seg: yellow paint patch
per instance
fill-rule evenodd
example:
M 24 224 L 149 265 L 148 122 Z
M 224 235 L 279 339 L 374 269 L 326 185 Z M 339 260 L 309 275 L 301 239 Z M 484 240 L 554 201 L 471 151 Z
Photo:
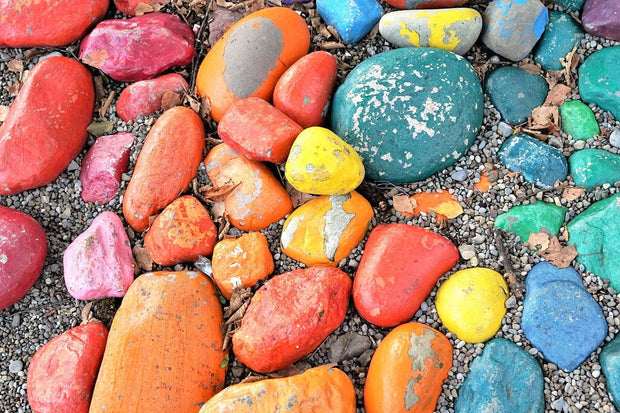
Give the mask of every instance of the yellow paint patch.
M 456 31 L 449 29 L 454 23 L 461 22 L 467 22 L 477 18 L 481 15 L 474 9 L 460 8 L 456 9 L 437 10 L 427 11 L 420 11 L 415 14 L 415 19 L 426 19 L 427 27 L 430 33 L 429 38 L 420 40 L 420 34 L 414 30 L 407 28 L 407 24 L 403 22 L 400 23 L 400 35 L 409 41 L 413 46 L 420 47 L 434 47 L 452 51 L 461 43 L 461 39 L 456 35 Z

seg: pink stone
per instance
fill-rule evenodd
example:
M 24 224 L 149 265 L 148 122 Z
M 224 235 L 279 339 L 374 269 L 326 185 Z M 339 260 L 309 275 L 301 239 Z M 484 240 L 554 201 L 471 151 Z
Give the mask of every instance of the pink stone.
M 132 84 L 125 88 L 121 93 L 116 106 L 118 116 L 124 121 L 134 120 L 141 116 L 147 116 L 162 109 L 162 99 L 166 92 L 172 92 L 180 94 L 189 87 L 184 78 L 178 74 L 174 73 L 165 75 L 149 80 L 140 81 Z
M 151 7 L 155 10 L 157 10 L 167 2 L 163 0 L 114 0 L 114 4 L 117 9 L 123 13 L 133 16 L 137 15 L 136 14 L 136 9 L 139 4 L 143 3 Z

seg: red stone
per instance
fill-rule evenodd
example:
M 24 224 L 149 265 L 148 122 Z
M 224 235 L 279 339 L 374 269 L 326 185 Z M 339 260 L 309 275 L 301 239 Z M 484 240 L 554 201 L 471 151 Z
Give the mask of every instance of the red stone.
M 354 280 L 353 295 L 355 306 L 361 316 L 372 323 L 382 327 L 391 327 L 410 320 L 428 296 L 440 277 L 454 266 L 459 258 L 458 250 L 451 241 L 440 235 L 428 230 L 404 224 L 391 224 L 376 227 L 370 234 Z
M 124 121 L 135 120 L 141 116 L 147 116 L 158 111 L 162 110 L 162 99 L 167 92 L 172 92 L 180 94 L 187 90 L 189 86 L 183 77 L 178 74 L 174 73 L 165 75 L 149 80 L 139 81 L 128 86 L 121 92 L 116 106 L 117 114 Z
M 397 8 L 402 9 L 426 9 L 445 8 L 456 7 L 468 2 L 470 0 L 384 0 L 389 4 Z
M 102 21 L 82 40 L 79 57 L 84 63 L 99 69 L 118 81 L 131 82 L 148 79 L 172 67 L 189 65 L 194 57 L 194 35 L 191 28 L 175 15 L 160 13 L 152 13 L 124 20 L 118 19 Z
M 40 0 L 36 1 L 12 0 L 5 0 L 0 2 L 0 47 L 15 47 L 66 46 L 81 38 L 91 26 L 103 18 L 109 6 L 109 0 Z
M 260 98 L 251 97 L 237 101 L 223 116 L 218 126 L 218 135 L 228 146 L 250 159 L 258 161 L 267 161 L 275 163 L 281 163 L 286 161 L 291 147 L 296 137 L 303 130 L 300 126 L 276 108 Z
M 7 308 L 22 298 L 35 283 L 43 267 L 47 252 L 47 242 L 44 230 L 36 220 L 27 214 L 0 205 L 0 310 Z
M 136 10 L 141 3 L 147 6 L 151 6 L 155 11 L 160 8 L 168 1 L 160 0 L 114 0 L 114 4 L 117 9 L 123 13 L 133 16 L 137 15 L 136 14 Z
M 328 112 L 329 101 L 335 85 L 337 73 L 337 64 L 334 56 L 324 51 L 315 51 L 301 58 L 288 69 L 277 82 L 273 96 L 274 106 L 287 115 L 305 129 L 312 126 L 323 126 Z
M 54 181 L 83 148 L 88 135 L 86 128 L 91 121 L 95 95 L 91 74 L 83 65 L 72 59 L 58 56 L 47 58 L 39 62 L 30 73 L 14 102 L 5 121 L 0 127 L 0 195 L 11 195 L 50 183 Z

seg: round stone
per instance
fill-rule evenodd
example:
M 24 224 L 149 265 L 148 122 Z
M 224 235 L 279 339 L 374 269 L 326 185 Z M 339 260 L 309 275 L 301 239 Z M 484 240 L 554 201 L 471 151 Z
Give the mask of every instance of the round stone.
M 601 107 L 602 109 L 610 111 L 616 119 L 620 119 L 620 71 L 617 70 L 620 59 L 620 46 L 616 46 L 602 49 L 589 56 L 579 68 L 579 91 L 582 98 L 585 102 L 594 103 Z

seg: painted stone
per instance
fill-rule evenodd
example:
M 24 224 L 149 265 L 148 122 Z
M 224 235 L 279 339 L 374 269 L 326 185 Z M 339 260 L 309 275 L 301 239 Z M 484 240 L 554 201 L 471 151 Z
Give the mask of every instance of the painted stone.
M 579 11 L 585 2 L 587 0 L 555 0 L 555 4 L 562 7 L 564 10 L 569 11 Z
M 379 31 L 384 38 L 398 47 L 432 47 L 447 50 L 463 56 L 475 43 L 482 29 L 482 17 L 476 10 L 468 8 L 455 8 L 453 9 L 421 10 L 406 10 L 387 13 L 381 19 L 379 25 Z
M 452 242 L 437 233 L 421 228 L 404 224 L 390 224 L 375 227 L 369 235 L 362 258 L 354 279 L 353 296 L 355 306 L 359 314 L 373 324 L 383 327 L 395 326 L 411 319 L 422 303 L 428 296 L 439 278 L 453 267 L 459 259 L 459 252 Z
M 244 231 L 261 230 L 282 219 L 293 210 L 292 203 L 289 195 L 266 165 L 260 162 L 250 160 L 233 150 L 225 144 L 221 144 L 214 147 L 209 153 L 204 162 L 208 177 L 215 187 L 223 187 L 229 185 L 234 188 L 223 200 L 225 207 L 225 215 L 232 225 Z
M 523 315 L 521 325 L 526 338 L 541 352 L 546 360 L 569 372 L 578 367 L 603 341 L 607 335 L 607 325 L 604 314 L 597 302 L 586 290 L 578 273 L 571 267 L 560 269 L 547 262 L 541 262 L 532 268 L 525 280 L 527 290 L 523 306 Z
M 354 43 L 362 39 L 378 22 L 384 10 L 376 0 L 316 0 L 317 11 L 326 24 L 332 26 L 336 29 L 342 40 L 346 44 Z
M 567 175 L 568 169 L 567 161 L 563 154 L 558 150 L 534 138 L 524 135 L 519 134 L 512 136 L 505 141 L 499 152 L 499 158 L 502 164 L 509 170 L 513 172 L 521 172 L 523 177 L 526 181 L 544 189 L 552 188 L 556 181 L 564 181 Z
M 530 115 L 533 109 L 543 104 L 546 98 L 548 91 L 548 84 L 542 76 L 531 74 L 519 68 L 510 66 L 506 66 L 497 69 L 491 72 L 488 77 L 485 84 L 485 90 L 494 105 L 501 114 L 503 119 L 512 124 L 519 124 L 525 122 Z
M 209 20 L 209 35 L 208 39 L 209 45 L 213 46 L 224 34 L 228 29 L 245 15 L 244 10 L 233 10 L 218 5 L 213 12 L 212 16 Z
M 226 111 L 236 101 L 243 98 L 254 97 L 270 100 L 276 83 L 282 74 L 296 61 L 308 52 L 310 41 L 309 30 L 304 19 L 291 9 L 280 7 L 270 7 L 252 13 L 235 23 L 209 51 L 200 66 L 196 80 L 197 92 L 210 101 L 211 117 L 218 123 Z
M 534 60 L 541 65 L 542 69 L 558 71 L 563 69 L 561 61 L 584 37 L 584 31 L 569 14 L 557 11 L 550 11 L 548 24 L 534 51 Z
M 244 288 L 253 287 L 258 281 L 266 279 L 274 270 L 274 262 L 269 249 L 267 238 L 261 232 L 251 232 L 235 239 L 224 239 L 217 243 L 213 249 L 212 266 L 213 278 L 224 297 L 230 299 L 235 288 Z
M 606 183 L 613 185 L 620 180 L 620 155 L 614 154 L 608 151 L 597 149 L 583 149 L 573 153 L 569 159 L 570 172 L 576 185 L 582 187 L 588 188 L 598 186 Z
M 463 213 L 463 209 L 459 202 L 446 189 L 441 192 L 422 192 L 411 196 L 410 198 L 414 200 L 416 204 L 413 212 L 416 216 L 422 213 L 429 214 L 433 211 L 436 215 L 436 220 L 439 222 L 449 219 L 455 218 Z
M 448 339 L 440 332 L 426 325 L 414 322 L 400 325 L 390 331 L 377 348 L 371 360 L 364 388 L 364 405 L 367 413 L 380 413 L 430 412 L 434 410 L 444 382 L 452 365 L 453 348 Z
M 581 98 L 586 102 L 595 104 L 603 109 L 611 112 L 616 119 L 620 119 L 620 71 L 617 70 L 617 65 L 620 60 L 620 46 L 615 46 L 602 49 L 594 53 L 587 58 L 579 68 L 579 90 Z
M 561 120 L 561 127 L 564 132 L 576 140 L 587 140 L 592 138 L 596 135 L 600 134 L 600 129 L 596 119 L 591 109 L 586 105 L 580 101 L 574 100 L 576 101 L 569 101 L 562 104 L 559 109 L 559 112 Z
M 21 299 L 35 283 L 43 268 L 47 253 L 47 239 L 43 228 L 34 218 L 22 212 L 0 205 L 0 283 L 2 287 L 0 291 L 0 311 L 12 305 Z
M 445 327 L 463 341 L 471 343 L 485 342 L 494 336 L 501 326 L 502 320 L 506 313 L 505 301 L 509 298 L 508 286 L 500 273 L 490 269 L 482 268 L 470 268 L 458 271 L 450 276 L 438 289 L 435 303 L 438 315 Z
M 499 55 L 513 61 L 518 61 L 524 58 L 530 52 L 545 30 L 548 20 L 548 11 L 544 4 L 538 0 L 493 0 L 483 12 L 484 28 L 481 39 L 488 48 Z
M 470 0 L 386 0 L 386 4 L 387 3 L 397 8 L 402 9 L 425 9 L 446 8 L 458 6 L 468 2 Z
M 299 191 L 312 194 L 327 195 L 341 195 L 349 193 L 359 186 L 364 178 L 365 171 L 361 158 L 353 148 L 330 130 L 320 127 L 311 127 L 300 133 L 293 143 L 289 156 L 285 165 L 285 175 L 288 182 Z
M 176 15 L 161 13 L 152 13 L 127 19 L 118 19 L 106 20 L 98 24 L 81 42 L 79 58 L 83 63 L 101 70 L 114 79 L 123 82 L 131 82 L 145 80 L 163 72 L 172 67 L 189 65 L 194 57 L 194 35 L 191 28 Z
M 593 35 L 616 41 L 620 41 L 620 3 L 615 0 L 587 0 L 583 8 L 582 16 L 582 24 L 586 31 Z
M 373 209 L 369 202 L 355 191 L 345 195 L 321 196 L 311 200 L 301 206 L 290 215 L 285 222 L 282 230 L 281 239 L 282 252 L 288 256 L 309 266 L 336 266 L 344 258 L 359 244 L 366 234 L 370 221 L 373 216 Z
M 83 148 L 88 135 L 86 128 L 91 122 L 95 96 L 91 75 L 85 67 L 75 60 L 60 56 L 43 59 L 33 68 L 14 101 L 5 120 L 0 127 L 0 195 L 12 195 L 53 182 Z
M 175 73 L 160 76 L 156 78 L 137 82 L 128 86 L 121 92 L 116 106 L 116 110 L 119 118 L 126 122 L 130 120 L 136 120 L 138 117 L 150 115 L 158 111 L 162 110 L 162 99 L 167 92 L 172 92 L 180 94 L 187 90 L 189 86 L 183 77 Z
M 496 338 L 486 343 L 481 355 L 477 356 L 469 365 L 469 372 L 463 384 L 459 389 L 454 408 L 456 413 L 475 413 L 491 411 L 518 413 L 541 413 L 545 412 L 544 387 L 544 378 L 539 364 L 528 352 L 515 344 L 503 338 Z
M 600 362 L 603 373 L 606 379 L 607 389 L 616 408 L 620 409 L 620 335 L 617 335 L 613 340 L 605 345 L 600 355 Z
M 107 204 L 115 197 L 119 188 L 122 173 L 126 172 L 128 166 L 130 149 L 133 143 L 134 138 L 133 134 L 125 132 L 99 137 L 83 158 L 79 179 L 80 179 L 82 187 L 81 197 L 86 202 L 97 202 L 101 204 Z
M 454 164 L 472 145 L 483 120 L 483 97 L 479 79 L 470 64 L 460 56 L 444 50 L 425 48 L 403 48 L 377 54 L 363 61 L 351 72 L 335 94 L 332 105 L 331 122 L 333 131 L 351 145 L 362 158 L 369 179 L 395 182 L 409 182 L 422 180 L 443 169 Z
M 102 19 L 107 11 L 109 4 L 109 0 L 86 0 L 78 2 L 67 0 L 41 0 L 39 1 L 4 1 L 0 3 L 0 47 L 43 47 L 66 46 L 81 38 L 93 24 Z
M 116 9 L 127 15 L 135 16 L 139 5 L 142 4 L 149 6 L 154 9 L 162 7 L 166 2 L 165 0 L 114 0 L 114 4 Z
M 264 100 L 256 97 L 251 97 L 239 100 L 227 110 L 218 125 L 218 136 L 230 147 L 250 159 L 257 161 L 264 161 L 279 163 L 285 162 L 295 139 L 303 129 L 302 127 L 276 108 Z
M 620 240 L 617 236 L 620 231 L 620 193 L 611 197 L 593 204 L 583 212 L 571 220 L 566 226 L 569 233 L 569 244 L 574 244 L 578 252 L 577 261 L 584 265 L 587 270 L 602 278 L 610 279 L 610 286 L 620 292 L 620 273 L 618 269 L 620 265 Z
M 134 279 L 133 257 L 130 244 L 121 219 L 114 213 L 110 211 L 104 211 L 95 218 L 90 226 L 69 245 L 63 255 L 64 280 L 69 293 L 75 298 L 83 300 L 101 299 L 111 297 L 123 297 Z
M 323 126 L 327 117 L 330 99 L 334 90 L 337 74 L 337 62 L 334 56 L 324 51 L 315 51 L 301 58 L 290 67 L 280 78 L 276 84 L 273 95 L 273 105 L 296 122 L 304 129 L 314 126 Z
M 217 240 L 217 230 L 207 210 L 195 197 L 187 195 L 178 198 L 168 205 L 154 221 L 144 239 L 144 246 L 154 262 L 165 266 L 169 266 L 184 262 L 192 262 L 197 260 L 199 256 L 210 256 Z
M 520 237 L 521 242 L 524 243 L 528 241 L 531 233 L 536 233 L 543 232 L 553 236 L 557 235 L 561 226 L 564 222 L 565 213 L 567 212 L 567 208 L 556 206 L 555 204 L 539 201 L 532 204 L 515 206 L 511 208 L 506 212 L 497 216 L 494 224 L 495 228 L 499 228 L 507 232 L 511 232 Z

